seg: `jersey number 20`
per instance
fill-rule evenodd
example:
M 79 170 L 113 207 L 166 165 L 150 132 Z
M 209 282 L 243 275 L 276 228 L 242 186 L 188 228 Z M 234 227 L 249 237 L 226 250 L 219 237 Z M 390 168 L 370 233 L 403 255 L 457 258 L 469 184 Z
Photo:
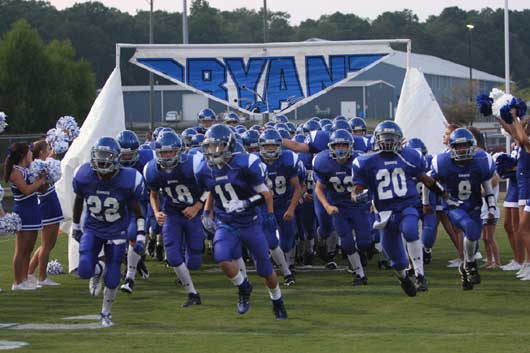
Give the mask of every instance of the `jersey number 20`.
M 401 168 L 394 168 L 391 173 L 388 169 L 382 169 L 377 172 L 376 177 L 378 184 L 377 190 L 379 200 L 386 200 L 394 198 L 394 195 L 398 197 L 402 197 L 406 195 L 407 191 L 406 176 L 404 170 Z M 389 186 L 392 184 L 392 187 Z

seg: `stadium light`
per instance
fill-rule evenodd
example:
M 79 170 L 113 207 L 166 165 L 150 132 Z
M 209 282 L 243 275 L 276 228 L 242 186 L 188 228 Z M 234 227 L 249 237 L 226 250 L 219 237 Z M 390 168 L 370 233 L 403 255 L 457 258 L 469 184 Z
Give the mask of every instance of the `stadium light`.
M 467 24 L 466 27 L 468 28 L 469 34 L 468 36 L 469 40 L 468 47 L 469 67 L 469 98 L 472 103 L 473 101 L 473 86 L 472 65 L 472 30 L 476 27 L 472 24 Z
M 187 0 L 183 0 L 183 5 L 182 22 L 183 40 L 183 44 L 188 44 L 189 42 L 189 34 L 188 25 L 187 6 Z

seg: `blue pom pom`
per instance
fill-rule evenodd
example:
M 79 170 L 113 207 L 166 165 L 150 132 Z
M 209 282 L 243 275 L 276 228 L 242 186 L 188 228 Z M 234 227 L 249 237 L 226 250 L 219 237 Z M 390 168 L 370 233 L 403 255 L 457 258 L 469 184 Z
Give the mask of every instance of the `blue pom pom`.
M 516 108 L 517 110 L 517 116 L 521 118 L 522 117 L 526 115 L 527 110 L 527 106 L 525 101 L 519 98 L 515 98 L 515 97 L 511 100 L 510 104 L 510 108 Z
M 493 99 L 489 97 L 490 96 L 486 94 L 482 94 L 478 96 L 477 96 L 476 100 L 477 106 L 480 112 L 483 116 L 490 116 L 493 114 L 492 109 Z
M 515 176 L 515 170 L 517 163 L 516 159 L 505 153 L 500 153 L 495 160 L 497 172 L 501 178 L 506 179 Z
M 513 118 L 511 114 L 511 108 L 509 104 L 505 104 L 500 110 L 500 117 L 508 124 L 512 124 L 513 122 Z

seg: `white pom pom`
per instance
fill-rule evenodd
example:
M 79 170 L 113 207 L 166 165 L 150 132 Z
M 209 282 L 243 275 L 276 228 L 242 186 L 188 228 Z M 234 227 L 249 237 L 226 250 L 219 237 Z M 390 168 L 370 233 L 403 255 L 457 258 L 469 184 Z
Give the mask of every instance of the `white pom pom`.
M 0 217 L 0 234 L 6 235 L 7 234 L 12 234 L 20 230 L 22 226 L 22 222 L 19 215 L 15 213 L 7 213 L 4 217 Z
M 65 132 L 67 139 L 65 139 L 69 142 L 73 142 L 72 141 L 79 136 L 79 127 L 77 123 L 73 117 L 69 116 L 62 116 L 58 121 L 56 125 L 56 128 Z
M 510 103 L 512 101 L 513 97 L 512 95 L 508 94 L 501 90 L 494 87 L 490 93 L 490 96 L 493 100 L 492 108 L 492 112 L 493 116 L 498 117 L 500 117 L 500 111 L 503 106 Z
M 51 185 L 55 184 L 61 177 L 61 163 L 60 161 L 53 158 L 48 158 L 45 163 L 46 163 L 46 168 L 48 176 L 48 179 Z
M 30 174 L 29 179 L 30 183 L 32 183 L 38 179 L 40 175 L 44 174 L 47 170 L 47 167 L 45 161 L 39 159 L 35 159 L 30 165 L 29 172 Z
M 61 155 L 67 152 L 69 145 L 67 141 L 57 141 L 53 146 L 52 148 L 55 154 L 57 155 Z
M 4 132 L 6 127 L 8 126 L 7 121 L 7 116 L 4 112 L 0 112 L 0 133 L 2 133 Z
M 55 275 L 64 274 L 64 269 L 61 263 L 56 259 L 55 259 L 47 263 L 47 273 L 51 275 Z

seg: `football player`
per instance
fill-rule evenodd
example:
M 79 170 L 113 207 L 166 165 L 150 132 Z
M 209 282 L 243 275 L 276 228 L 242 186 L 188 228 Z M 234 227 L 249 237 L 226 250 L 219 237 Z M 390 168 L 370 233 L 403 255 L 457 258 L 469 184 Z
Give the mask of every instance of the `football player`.
M 203 223 L 207 229 L 215 229 L 214 242 L 214 258 L 224 273 L 239 290 L 238 313 L 243 314 L 250 309 L 250 296 L 253 288 L 248 279 L 244 277 L 234 259 L 240 258 L 242 245 L 246 246 L 255 262 L 258 275 L 264 278 L 273 306 L 274 316 L 279 320 L 288 319 L 277 277 L 268 256 L 268 244 L 262 229 L 272 230 L 276 229 L 276 219 L 274 213 L 272 196 L 265 182 L 265 175 L 258 156 L 245 153 L 234 154 L 236 146 L 234 134 L 226 125 L 216 124 L 207 131 L 203 145 L 205 160 L 195 168 L 195 174 L 199 185 L 210 192 L 204 211 Z M 264 202 L 267 207 L 267 215 L 260 221 L 258 206 Z M 216 224 L 212 226 L 214 218 Z
M 76 196 L 73 209 L 73 218 L 72 235 L 79 243 L 79 258 L 78 275 L 84 279 L 91 278 L 90 289 L 92 295 L 97 295 L 101 290 L 103 277 L 105 285 L 101 315 L 101 323 L 105 328 L 113 325 L 111 314 L 112 305 L 115 299 L 121 275 L 120 267 L 127 245 L 129 220 L 131 212 L 136 217 L 137 233 L 135 244 L 133 250 L 140 254 L 145 250 L 145 222 L 139 202 L 144 191 L 144 182 L 141 174 L 134 169 L 120 166 L 120 146 L 114 138 L 108 137 L 103 137 L 96 142 L 91 152 L 91 161 L 82 165 L 76 170 L 73 180 L 73 189 Z M 84 202 L 87 208 L 82 229 L 80 223 Z M 105 255 L 104 261 L 97 259 L 102 247 Z
M 201 214 L 206 198 L 206 194 L 197 184 L 193 173 L 194 165 L 198 165 L 202 158 L 198 155 L 193 156 L 182 152 L 183 146 L 180 138 L 176 133 L 169 132 L 161 134 L 156 142 L 156 159 L 149 162 L 144 169 L 145 180 L 150 192 L 150 200 L 157 221 L 162 227 L 162 235 L 166 252 L 167 262 L 173 269 L 188 294 L 188 298 L 182 307 L 187 307 L 201 304 L 200 294 L 195 290 L 189 269 L 194 270 L 200 268 L 202 261 L 202 253 L 204 245 L 204 234 L 201 224 Z M 186 258 L 184 258 L 181 250 L 184 246 Z
M 212 126 L 215 122 L 217 119 L 216 113 L 211 109 L 209 108 L 205 108 L 200 111 L 198 115 L 198 126 L 194 127 L 194 128 L 198 133 L 205 134 L 208 128 Z

